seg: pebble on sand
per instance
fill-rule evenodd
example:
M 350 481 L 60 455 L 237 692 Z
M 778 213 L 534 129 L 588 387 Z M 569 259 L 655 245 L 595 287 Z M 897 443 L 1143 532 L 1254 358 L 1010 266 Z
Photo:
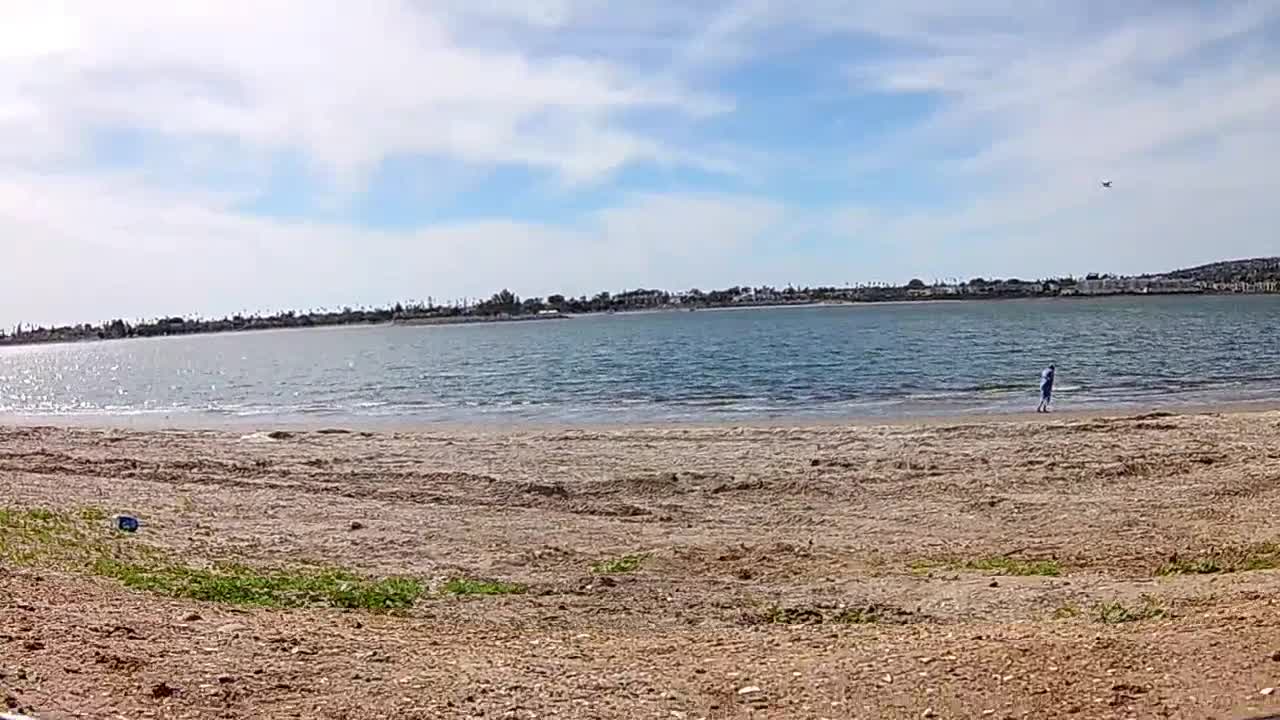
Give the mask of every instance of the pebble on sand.
M 1275 691 L 1274 687 L 1261 688 L 1260 693 L 1261 695 L 1268 696 L 1272 695 Z
M 761 688 L 754 686 L 746 686 L 741 688 L 737 691 L 738 695 L 743 695 L 756 694 L 762 692 Z

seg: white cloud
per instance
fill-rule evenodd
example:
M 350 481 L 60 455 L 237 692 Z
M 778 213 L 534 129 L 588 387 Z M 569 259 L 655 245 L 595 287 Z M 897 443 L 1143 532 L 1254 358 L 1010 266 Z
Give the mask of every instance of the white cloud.
M 122 3 L 71 2 L 45 5 L 17 3 L 6 12 L 0 85 L 0 122 L 24 123 L 28 132 L 51 126 L 72 137 L 95 128 L 143 129 L 178 137 L 223 136 L 263 150 L 298 150 L 323 169 L 358 178 L 383 158 L 398 153 L 442 154 L 480 163 L 525 163 L 580 180 L 598 178 L 636 159 L 680 163 L 680 151 L 619 124 L 617 113 L 642 108 L 696 116 L 720 111 L 720 103 L 672 84 L 657 88 L 628 69 L 570 55 L 532 59 L 518 51 L 462 47 L 433 8 L 392 0 L 355 4 L 308 4 L 281 0 L 193 5 L 134 0 Z
M 947 186 L 960 201 L 889 217 L 872 231 L 893 235 L 913 250 L 925 272 L 1044 274 L 1092 269 L 1146 271 L 1223 257 L 1276 252 L 1273 231 L 1280 209 L 1263 199 L 1280 178 L 1271 160 L 1280 144 L 1280 55 L 1273 40 L 1280 3 L 1154 4 L 1107 15 L 1104 22 L 1091 22 L 1076 4 L 1027 6 L 1017 13 L 1023 36 L 983 45 L 969 43 L 971 22 L 986 17 L 991 7 L 955 10 L 926 2 L 880 27 L 858 28 L 912 41 L 899 55 L 848 68 L 857 85 L 890 93 L 930 93 L 940 105 L 925 121 L 904 130 L 874 157 L 855 158 L 854 166 L 872 172 L 895 163 L 933 162 L 932 180 Z M 1114 191 L 1103 193 L 1097 183 L 1106 177 L 1115 181 Z

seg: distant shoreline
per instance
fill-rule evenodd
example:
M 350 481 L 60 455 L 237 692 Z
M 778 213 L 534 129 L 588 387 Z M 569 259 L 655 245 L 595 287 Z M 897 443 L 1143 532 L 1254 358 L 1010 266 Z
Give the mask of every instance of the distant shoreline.
M 557 320 L 571 320 L 574 315 L 559 314 L 552 316 L 516 316 L 512 317 L 450 316 L 444 317 L 318 324 L 311 325 L 257 326 L 141 336 L 99 338 L 89 337 L 66 339 L 19 341 L 11 339 L 0 340 L 0 348 L 63 345 L 91 344 L 129 340 L 154 340 L 198 336 L 218 336 L 251 333 L 333 330 L 348 328 L 373 328 L 399 326 L 403 327 L 465 325 Z
M 740 302 L 694 305 L 669 305 L 577 313 L 563 313 L 528 315 L 454 315 L 377 319 L 359 319 L 346 322 L 323 322 L 287 324 L 250 322 L 240 326 L 141 334 L 116 337 L 56 337 L 52 338 L 0 336 L 0 348 L 40 345 L 59 345 L 135 339 L 228 334 L 277 330 L 301 330 L 327 328 L 400 326 L 413 327 L 489 324 L 554 320 L 568 320 L 579 317 L 727 311 L 759 309 L 892 306 L 924 304 L 951 304 L 1030 301 L 1104 301 L 1112 299 L 1187 297 L 1276 297 L 1280 294 L 1271 292 L 1243 293 L 1208 291 L 1182 292 L 1115 292 L 1095 294 L 984 296 L 926 296 L 920 297 L 852 300 L 845 299 L 787 302 Z
M 553 314 L 504 316 L 454 316 L 423 318 L 416 318 L 396 319 L 391 321 L 390 325 L 419 326 L 453 325 L 466 324 L 485 324 L 494 323 L 563 320 L 571 319 L 571 316 L 561 313 Z
M 437 304 L 433 299 L 372 308 L 366 307 L 302 312 L 294 310 L 267 315 L 236 315 L 215 319 L 175 316 L 130 322 L 117 318 L 95 325 L 86 323 L 48 327 L 19 323 L 12 332 L 0 328 L 0 346 L 214 333 L 250 330 L 393 323 L 411 325 L 443 325 L 557 319 L 585 314 L 797 306 L 1056 298 L 1192 294 L 1197 295 L 1280 294 L 1280 256 L 1222 261 L 1166 273 L 1123 276 L 1091 273 L 1082 278 L 1070 276 L 1032 280 L 972 278 L 968 281 L 926 282 L 916 277 L 904 285 L 874 284 L 835 286 L 735 286 L 707 291 L 694 288 L 679 292 L 642 288 L 574 297 L 562 294 L 522 298 L 505 288 L 486 299 Z

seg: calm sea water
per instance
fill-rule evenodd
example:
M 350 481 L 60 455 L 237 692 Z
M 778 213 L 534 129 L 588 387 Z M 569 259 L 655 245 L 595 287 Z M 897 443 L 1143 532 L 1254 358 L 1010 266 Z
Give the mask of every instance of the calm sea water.
M 844 306 L 608 315 L 547 322 L 423 327 L 392 326 L 261 332 L 0 349 L 0 412 L 12 416 L 144 416 L 163 420 L 220 419 L 500 423 L 512 421 L 566 423 L 920 415 L 1024 410 L 1035 405 L 1039 370 L 1049 362 L 1057 362 L 1060 408 L 1170 405 L 1280 398 L 1280 297 L 1172 297 Z

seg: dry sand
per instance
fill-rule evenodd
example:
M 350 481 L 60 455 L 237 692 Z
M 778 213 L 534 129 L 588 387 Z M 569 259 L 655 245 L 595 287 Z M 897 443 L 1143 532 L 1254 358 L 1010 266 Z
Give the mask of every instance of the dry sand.
M 1161 578 L 1155 571 L 1172 556 L 1193 557 L 1217 547 L 1255 549 L 1280 538 L 1280 412 L 1263 412 L 848 427 L 688 428 L 370 434 L 298 432 L 278 440 L 226 432 L 0 427 L 0 496 L 7 507 L 99 508 L 137 513 L 145 524 L 135 540 L 160 546 L 191 565 L 230 560 L 274 567 L 316 562 L 353 567 L 370 575 L 411 574 L 436 584 L 458 575 L 527 582 L 528 594 L 479 598 L 430 595 L 404 616 L 327 609 L 267 610 L 172 599 L 126 589 L 115 581 L 40 567 L 0 565 L 0 692 L 9 706 L 32 710 L 38 718 L 923 718 L 1251 718 L 1279 712 L 1280 654 L 1280 569 Z M 962 567 L 1004 557 L 1016 562 L 1054 559 L 1061 575 L 1016 577 Z M 1099 621 L 1101 604 L 1163 610 L 1162 616 L 1114 625 Z M 636 572 L 601 579 L 591 564 L 630 553 L 649 554 Z M 843 609 L 871 607 L 879 623 L 837 623 Z

